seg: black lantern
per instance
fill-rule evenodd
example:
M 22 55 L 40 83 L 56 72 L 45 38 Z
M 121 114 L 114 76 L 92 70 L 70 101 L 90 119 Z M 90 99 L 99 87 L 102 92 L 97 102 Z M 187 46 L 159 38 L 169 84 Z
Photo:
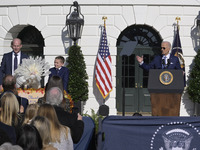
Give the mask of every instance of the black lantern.
M 80 38 L 81 38 L 82 31 L 84 23 L 84 17 L 81 13 L 80 10 L 80 6 L 79 6 L 77 1 L 75 1 L 74 0 L 73 5 L 71 5 L 69 14 L 66 17 L 66 25 L 68 30 L 69 36 L 74 42 L 74 46 L 75 45 L 77 40 Z M 71 14 L 71 9 L 73 6 L 74 10 Z

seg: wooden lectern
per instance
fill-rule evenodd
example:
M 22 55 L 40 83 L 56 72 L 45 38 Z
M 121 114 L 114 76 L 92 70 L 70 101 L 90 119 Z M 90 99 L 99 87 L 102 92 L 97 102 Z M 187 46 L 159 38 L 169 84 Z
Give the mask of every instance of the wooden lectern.
M 151 100 L 152 116 L 179 116 L 180 110 L 180 106 L 182 91 L 183 93 L 184 88 L 183 71 L 181 70 L 169 70 L 155 69 L 151 69 L 149 72 L 148 86 L 148 90 L 150 94 Z

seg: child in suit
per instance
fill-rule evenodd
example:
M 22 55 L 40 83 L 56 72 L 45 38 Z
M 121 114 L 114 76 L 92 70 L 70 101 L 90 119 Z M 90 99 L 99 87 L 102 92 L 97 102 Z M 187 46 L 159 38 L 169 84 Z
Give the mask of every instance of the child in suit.
M 57 75 L 58 76 L 62 78 L 64 90 L 67 92 L 68 91 L 67 88 L 68 84 L 69 72 L 68 68 L 63 66 L 65 61 L 64 57 L 62 56 L 57 56 L 54 61 L 54 67 L 49 70 L 51 73 L 49 76 L 49 79 L 53 76 Z

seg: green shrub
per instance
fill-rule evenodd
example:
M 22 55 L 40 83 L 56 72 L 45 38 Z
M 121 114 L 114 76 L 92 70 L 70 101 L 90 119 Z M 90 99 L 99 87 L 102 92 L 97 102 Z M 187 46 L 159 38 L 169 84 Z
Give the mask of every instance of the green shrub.
M 200 50 L 198 50 L 197 54 L 194 59 L 194 65 L 191 70 L 190 73 L 188 85 L 187 91 L 189 95 L 189 98 L 194 102 L 200 103 Z
M 98 133 L 99 121 L 100 117 L 102 120 L 104 117 L 95 113 L 95 112 L 92 108 L 91 111 L 91 115 L 87 114 L 83 114 L 83 116 L 91 117 L 95 124 L 95 133 L 97 134 Z
M 79 46 L 75 45 L 74 45 L 70 47 L 69 52 L 69 56 L 67 60 L 68 64 L 67 67 L 69 70 L 70 71 L 69 74 L 68 91 L 73 101 L 86 101 L 88 98 L 88 80 L 87 82 L 88 76 L 86 70 L 86 66 L 82 52 Z

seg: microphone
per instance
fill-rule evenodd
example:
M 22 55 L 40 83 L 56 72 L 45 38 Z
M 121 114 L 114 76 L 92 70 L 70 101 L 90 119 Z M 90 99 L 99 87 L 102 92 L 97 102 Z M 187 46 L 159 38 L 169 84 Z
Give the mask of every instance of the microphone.
M 166 68 L 165 67 L 165 61 L 166 60 L 162 59 L 162 69 Z
M 168 59 L 167 62 L 167 66 L 171 65 L 170 64 L 170 59 Z
M 165 63 L 165 60 L 163 58 L 162 60 L 162 64 L 164 67 Z

